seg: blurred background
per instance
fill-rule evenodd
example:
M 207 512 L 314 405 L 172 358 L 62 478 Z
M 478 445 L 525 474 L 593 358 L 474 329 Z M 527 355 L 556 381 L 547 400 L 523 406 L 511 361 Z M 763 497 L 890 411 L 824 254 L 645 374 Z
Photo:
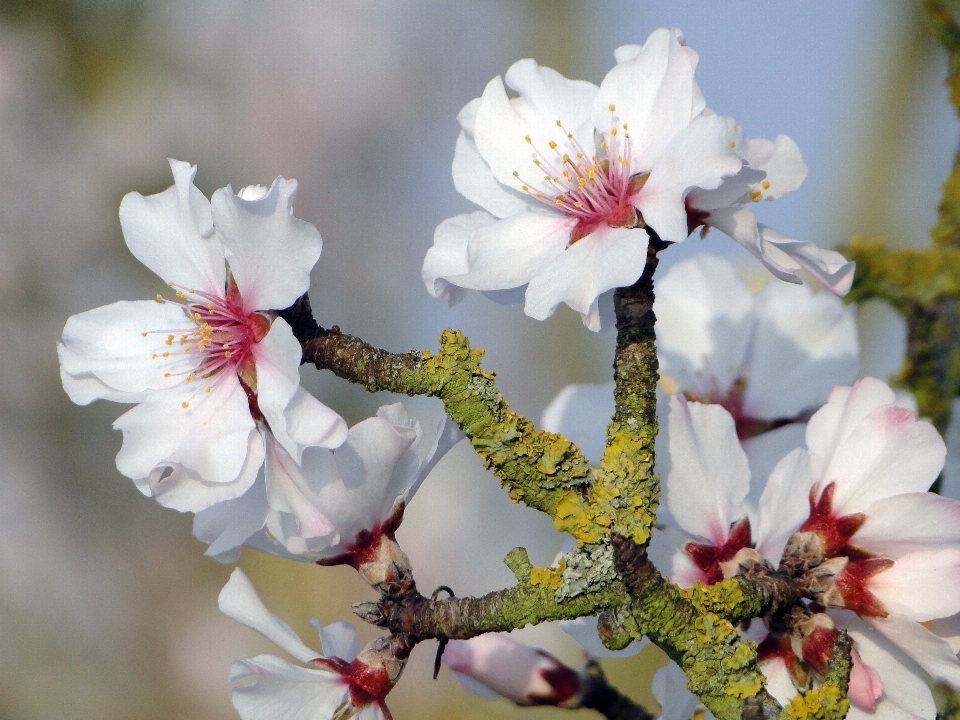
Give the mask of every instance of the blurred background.
M 959 134 L 943 85 L 947 63 L 921 24 L 917 4 L 903 0 L 758 2 L 501 0 L 471 2 L 334 0 L 5 0 L 0 3 L 0 375 L 0 719 L 235 719 L 226 678 L 231 660 L 275 649 L 254 633 L 219 614 L 215 600 L 231 569 L 203 556 L 204 546 L 191 538 L 191 519 L 143 497 L 113 466 L 122 439 L 110 426 L 124 408 L 105 402 L 75 408 L 61 389 L 54 346 L 69 315 L 120 299 L 149 298 L 160 282 L 127 254 L 116 218 L 125 192 L 157 193 L 172 183 L 166 157 L 198 164 L 197 185 L 207 194 L 224 185 L 268 184 L 279 174 L 300 180 L 295 213 L 318 226 L 325 241 L 310 293 L 319 320 L 388 349 L 433 348 L 443 327 L 461 328 L 481 348 L 514 410 L 535 418 L 566 383 L 608 381 L 615 337 L 590 334 L 565 306 L 545 324 L 476 296 L 451 309 L 424 292 L 419 269 L 437 223 L 472 207 L 455 193 L 449 174 L 460 108 L 515 60 L 532 56 L 568 75 L 599 83 L 620 44 L 642 42 L 656 26 L 679 26 L 701 58 L 698 78 L 711 108 L 740 120 L 750 137 L 788 134 L 799 143 L 811 171 L 802 190 L 760 210 L 762 220 L 788 236 L 834 247 L 856 234 L 924 244 Z M 445 583 L 461 595 L 483 593 L 513 582 L 501 559 L 513 546 L 526 545 L 535 563 L 549 564 L 561 541 L 546 518 L 510 502 L 464 443 L 437 468 L 414 501 L 399 535 L 424 592 Z M 249 552 L 240 560 L 268 605 L 317 646 L 307 618 L 348 619 L 350 602 L 373 597 L 349 569 L 296 565 Z M 432 682 L 433 642 L 419 647 L 390 702 L 395 717 L 560 717 L 566 710 L 524 710 L 464 695 L 447 672 Z M 397 397 L 365 393 L 313 368 L 304 368 L 304 385 L 354 424 Z M 618 686 L 655 709 L 648 682 L 664 656 L 651 652 L 604 664 Z M 525 630 L 523 637 L 578 665 L 583 653 L 554 627 Z M 701 250 L 744 257 L 734 242 L 715 233 L 668 250 L 664 262 Z M 407 403 L 431 431 L 440 417 L 439 403 L 418 398 Z

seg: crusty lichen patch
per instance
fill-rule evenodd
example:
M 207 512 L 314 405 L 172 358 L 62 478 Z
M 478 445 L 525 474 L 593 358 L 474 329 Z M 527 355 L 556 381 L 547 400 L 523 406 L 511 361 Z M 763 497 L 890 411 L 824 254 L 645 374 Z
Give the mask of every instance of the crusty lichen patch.
M 821 687 L 811 689 L 804 693 L 796 695 L 784 709 L 780 716 L 782 720 L 840 720 L 845 716 L 849 706 L 849 702 L 837 686 L 830 682 L 826 682 Z

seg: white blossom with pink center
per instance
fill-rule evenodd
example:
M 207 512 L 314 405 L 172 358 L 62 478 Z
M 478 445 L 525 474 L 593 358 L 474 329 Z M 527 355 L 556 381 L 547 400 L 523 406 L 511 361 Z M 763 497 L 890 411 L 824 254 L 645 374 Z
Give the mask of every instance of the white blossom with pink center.
M 64 388 L 74 402 L 85 405 L 99 398 L 137 405 L 114 422 L 125 438 L 116 465 L 145 494 L 174 509 L 195 512 L 241 495 L 255 482 L 268 450 L 275 444 L 298 462 L 306 446 L 337 447 L 347 436 L 343 419 L 299 387 L 300 346 L 288 324 L 272 311 L 290 306 L 309 287 L 309 275 L 321 252 L 321 238 L 315 227 L 293 217 L 291 207 L 297 182 L 278 178 L 270 188 L 248 188 L 236 196 L 229 187 L 217 191 L 209 202 L 192 183 L 197 168 L 171 159 L 175 185 L 149 198 L 130 192 L 120 205 L 120 221 L 129 250 L 175 291 L 177 300 L 123 301 L 75 315 L 68 320 L 58 347 Z M 329 533 L 333 528 L 321 518 L 313 518 L 314 532 Z
M 355 627 L 342 620 L 320 628 L 315 619 L 311 622 L 318 629 L 324 656 L 306 646 L 289 626 L 265 607 L 246 575 L 237 567 L 219 595 L 219 607 L 223 613 L 260 633 L 306 666 L 294 664 L 276 656 L 264 654 L 234 662 L 230 670 L 229 682 L 254 679 L 234 688 L 231 699 L 242 720 L 275 720 L 279 718 L 327 718 L 369 720 L 384 720 L 392 717 L 383 700 L 398 678 L 390 677 L 389 666 L 375 661 L 377 655 L 366 650 L 358 657 L 359 644 Z
M 836 295 L 844 296 L 851 287 L 855 264 L 848 261 L 838 252 L 821 248 L 812 243 L 793 240 L 758 222 L 752 204 L 762 200 L 771 201 L 797 189 L 805 178 L 808 169 L 795 142 L 785 135 L 780 135 L 773 141 L 762 139 L 746 139 L 742 128 L 732 118 L 726 118 L 730 146 L 740 155 L 744 164 L 740 172 L 726 178 L 718 188 L 694 188 L 686 198 L 689 231 L 702 226 L 704 234 L 711 227 L 717 228 L 741 244 L 779 279 L 798 284 L 803 282 L 797 275 L 798 270 L 805 270 Z
M 649 226 L 665 241 L 680 242 L 688 236 L 685 197 L 693 187 L 714 188 L 741 169 L 743 160 L 728 144 L 726 122 L 718 116 L 701 114 L 706 104 L 693 76 L 698 55 L 684 45 L 679 31 L 655 30 L 643 46 L 626 46 L 617 50 L 617 64 L 598 87 L 586 82 L 569 80 L 529 59 L 517 62 L 506 72 L 505 83 L 520 95 L 510 99 L 500 76 L 489 82 L 482 96 L 468 103 L 458 117 L 462 128 L 452 166 L 456 189 L 485 210 L 452 218 L 439 225 L 424 263 L 422 275 L 430 293 L 456 303 L 466 290 L 499 291 L 525 288 L 525 313 L 537 319 L 547 319 L 562 301 L 580 313 L 587 328 L 600 330 L 599 296 L 613 288 L 630 285 L 638 279 L 646 262 Z

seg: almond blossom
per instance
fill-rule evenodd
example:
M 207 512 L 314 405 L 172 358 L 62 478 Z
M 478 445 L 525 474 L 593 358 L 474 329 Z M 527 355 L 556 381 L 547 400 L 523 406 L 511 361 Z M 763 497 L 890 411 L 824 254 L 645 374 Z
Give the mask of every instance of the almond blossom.
M 306 446 L 337 447 L 347 436 L 343 419 L 299 387 L 300 346 L 287 323 L 272 311 L 287 307 L 308 289 L 310 273 L 321 252 L 321 238 L 315 227 L 292 216 L 291 204 L 298 184 L 278 177 L 270 188 L 247 188 L 238 195 L 229 187 L 217 191 L 209 202 L 193 184 L 197 167 L 171 159 L 175 185 L 149 198 L 133 192 L 125 196 L 120 207 L 120 221 L 128 249 L 175 292 L 176 300 L 123 301 L 75 315 L 68 320 L 58 347 L 64 388 L 74 402 L 85 405 L 99 398 L 136 405 L 113 424 L 124 433 L 116 467 L 145 494 L 174 509 L 195 512 L 245 493 L 255 481 L 267 454 L 274 445 L 298 462 Z M 325 519 L 314 519 L 328 531 Z
M 807 271 L 833 293 L 843 297 L 850 289 L 853 278 L 854 265 L 837 252 L 820 248 L 812 243 L 793 240 L 758 222 L 751 204 L 762 200 L 771 201 L 797 189 L 807 175 L 807 167 L 795 142 L 785 135 L 778 135 L 775 141 L 760 139 L 746 139 L 743 128 L 730 118 L 726 118 L 729 144 L 743 160 L 743 167 L 736 175 L 728 177 L 717 188 L 693 188 L 686 198 L 689 231 L 702 226 L 702 234 L 713 226 L 739 242 L 779 279 L 798 284 L 803 281 L 796 274 L 801 269 Z
M 616 51 L 617 64 L 598 87 L 588 82 L 570 80 L 528 59 L 513 64 L 503 80 L 494 77 L 480 97 L 467 104 L 458 117 L 462 128 L 452 168 L 456 189 L 486 211 L 451 218 L 439 226 L 423 267 L 423 278 L 430 293 L 455 303 L 466 289 L 500 291 L 526 287 L 526 314 L 545 320 L 562 301 L 580 313 L 587 328 L 600 330 L 599 296 L 616 287 L 632 285 L 641 275 L 646 261 L 649 227 L 665 242 L 680 242 L 689 235 L 685 197 L 693 187 L 715 188 L 742 168 L 743 160 L 729 145 L 725 120 L 702 112 L 706 104 L 693 76 L 698 59 L 677 31 L 658 29 L 640 46 L 624 46 Z M 503 82 L 520 96 L 510 99 Z
M 344 620 L 322 627 L 314 620 L 325 655 L 321 655 L 304 644 L 292 629 L 264 606 L 246 575 L 237 567 L 219 596 L 219 605 L 222 612 L 265 636 L 307 667 L 267 654 L 233 662 L 229 677 L 230 683 L 253 678 L 252 682 L 235 687 L 232 694 L 233 704 L 243 720 L 279 720 L 296 718 L 382 720 L 392 717 L 383 701 L 402 673 L 405 656 L 399 659 L 389 639 L 381 638 L 372 642 L 358 656 L 359 644 L 354 626 Z
M 240 498 L 219 504 L 197 514 L 194 525 L 194 536 L 211 545 L 206 553 L 223 562 L 235 562 L 243 545 L 292 559 L 323 564 L 350 564 L 355 567 L 376 562 L 389 547 L 395 549 L 394 534 L 402 521 L 404 509 L 429 473 L 452 446 L 465 436 L 446 414 L 431 444 L 426 444 L 420 421 L 409 416 L 401 403 L 379 407 L 377 414 L 351 427 L 343 444 L 334 451 L 313 447 L 306 450 L 299 466 L 276 445 L 276 473 L 286 480 L 272 485 L 259 481 Z M 321 535 L 309 526 L 309 518 L 322 516 L 329 526 Z M 271 457 L 268 453 L 267 472 L 271 467 Z
M 792 451 L 776 465 L 755 509 L 748 504 L 749 469 L 735 434 L 733 418 L 720 408 L 672 398 L 669 425 L 671 465 L 665 488 L 666 504 L 678 529 L 655 535 L 650 557 L 680 585 L 715 582 L 736 573 L 744 559 L 762 557 L 794 575 L 803 574 L 813 597 L 828 613 L 798 610 L 793 629 L 786 635 L 756 631 L 764 670 L 776 685 L 788 676 L 798 688 L 823 674 L 833 640 L 841 628 L 849 631 L 855 642 L 854 671 L 851 680 L 852 716 L 896 717 L 904 712 L 932 718 L 935 711 L 929 691 L 919 678 L 923 673 L 960 688 L 960 664 L 947 641 L 920 624 L 950 618 L 960 611 L 960 503 L 925 492 L 942 468 L 945 446 L 932 426 L 896 404 L 893 391 L 880 381 L 868 377 L 849 387 L 838 387 L 807 425 L 806 447 Z

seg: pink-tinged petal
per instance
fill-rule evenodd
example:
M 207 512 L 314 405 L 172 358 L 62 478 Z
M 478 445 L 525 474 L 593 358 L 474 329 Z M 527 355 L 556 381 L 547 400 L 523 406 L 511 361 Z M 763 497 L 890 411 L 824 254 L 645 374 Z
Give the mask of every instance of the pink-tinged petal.
M 459 215 L 443 221 L 435 230 L 433 244 L 426 253 L 422 269 L 422 277 L 428 291 L 433 296 L 447 301 L 450 306 L 458 303 L 466 296 L 466 289 L 450 283 L 443 278 L 468 273 L 470 269 L 468 254 L 469 241 L 476 229 L 495 223 L 495 218 L 485 212 L 478 212 L 469 214 Z
M 746 372 L 749 381 L 745 390 L 744 406 L 750 416 L 769 420 L 795 417 L 805 410 L 818 407 L 825 401 L 834 385 L 851 383 L 856 376 L 858 365 L 858 349 L 855 310 L 830 294 L 813 292 L 808 286 L 795 286 L 773 282 L 755 296 L 758 320 Z
M 525 212 L 475 229 L 470 239 L 467 256 L 469 271 L 462 274 L 443 276 L 446 281 L 463 288 L 483 290 L 496 290 L 513 288 L 528 283 L 548 262 L 562 253 L 569 243 L 571 233 L 576 221 L 561 214 L 548 212 Z
M 250 415 L 247 398 L 235 374 L 226 374 L 205 379 L 199 378 L 191 383 L 148 395 L 144 401 L 117 419 L 113 426 L 124 434 L 123 446 L 117 456 L 118 471 L 135 480 L 146 478 L 166 466 L 173 468 L 176 476 L 179 465 L 191 470 L 207 483 L 218 484 L 234 483 L 240 474 L 246 460 L 251 434 L 257 431 Z M 208 506 L 201 497 L 196 497 L 196 505 L 176 509 L 196 511 Z M 237 497 L 248 488 L 236 488 L 232 497 Z
M 862 377 L 875 377 L 886 381 L 900 372 L 906 354 L 907 344 L 907 326 L 905 318 L 886 301 L 874 298 L 858 304 L 857 313 L 858 340 L 860 346 L 858 375 Z
M 559 624 L 561 629 L 575 640 L 590 656 L 600 658 L 608 657 L 613 658 L 629 657 L 638 654 L 650 641 L 645 636 L 642 640 L 631 642 L 627 647 L 620 650 L 610 650 L 603 645 L 598 634 L 597 616 L 586 616 L 571 620 L 561 620 Z
M 960 689 L 960 662 L 948 643 L 935 635 L 921 624 L 902 616 L 892 615 L 887 618 L 868 618 L 867 623 L 888 639 L 936 680 L 949 684 L 955 689 Z M 888 694 L 893 695 L 889 678 L 884 681 Z M 886 675 L 876 662 L 870 660 L 871 664 L 878 668 L 883 679 Z
M 724 177 L 735 175 L 741 168 L 742 162 L 729 146 L 725 121 L 721 117 L 704 115 L 697 118 L 678 134 L 668 146 L 650 172 L 649 179 L 631 201 L 642 214 L 647 225 L 653 228 L 664 241 L 681 242 L 689 235 L 688 218 L 684 200 L 689 190 L 695 187 L 710 189 L 720 185 Z
M 249 579 L 240 568 L 235 568 L 232 573 L 228 582 L 220 592 L 218 602 L 221 612 L 251 628 L 276 644 L 293 657 L 303 662 L 310 662 L 320 656 L 318 652 L 306 646 L 293 629 L 265 607 Z
M 678 550 L 674 553 L 668 574 L 672 582 L 683 588 L 693 588 L 698 582 L 702 585 L 711 584 L 711 579 L 708 574 L 703 571 L 695 565 L 686 553 Z
M 652 690 L 655 697 L 662 708 L 660 720 L 688 720 L 696 716 L 697 710 L 703 706 L 700 700 L 687 687 L 687 678 L 683 670 L 674 662 L 670 660 L 669 664 L 659 669 L 655 674 L 652 681 Z M 704 720 L 713 715 L 707 710 Z
M 297 181 L 277 178 L 266 195 L 256 200 L 245 200 L 235 195 L 229 186 L 215 192 L 211 200 L 212 213 L 218 237 L 222 240 L 233 277 L 239 289 L 246 311 L 282 309 L 291 305 L 309 288 L 310 272 L 321 254 L 322 242 L 319 232 L 312 224 L 295 218 L 292 213 L 292 204 L 297 188 Z
M 808 454 L 803 448 L 797 448 L 784 457 L 774 468 L 759 501 L 755 540 L 757 552 L 776 566 L 789 539 L 801 526 L 809 514 L 809 491 L 812 484 Z
M 898 718 L 920 717 L 933 720 L 936 710 L 930 690 L 919 668 L 903 651 L 876 630 L 869 624 L 851 612 L 830 610 L 830 614 L 839 629 L 846 629 L 854 643 L 854 648 L 863 661 L 877 672 L 883 685 L 883 694 L 877 700 L 876 709 L 870 714 L 852 704 L 850 712 L 859 712 L 858 717 L 869 718 L 883 717 Z
M 960 652 L 960 613 L 947 618 L 936 619 L 928 623 L 929 629 L 936 635 L 948 643 L 951 650 L 954 654 Z
M 786 706 L 798 692 L 793 683 L 785 663 L 782 658 L 777 657 L 760 663 L 760 668 L 766 678 L 766 688 L 780 704 Z
M 701 253 L 676 264 L 664 275 L 655 279 L 656 300 L 655 304 L 657 343 L 661 374 L 673 376 L 682 392 L 691 392 L 702 398 L 727 394 L 742 373 L 753 331 L 752 314 L 754 299 L 746 285 L 729 262 L 717 257 Z
M 813 416 L 808 424 L 807 441 L 810 449 L 814 480 L 823 484 L 837 482 L 833 506 L 836 513 L 841 515 L 865 511 L 876 500 L 906 493 L 921 492 L 929 488 L 942 468 L 946 451 L 943 441 L 930 422 L 916 419 L 911 411 L 892 404 L 879 407 L 854 425 L 841 418 L 842 425 L 832 438 L 823 438 L 817 419 L 823 409 Z M 859 398 L 852 394 L 845 405 L 850 408 Z M 858 391 L 867 383 L 865 378 L 853 387 Z
M 576 444 L 591 463 L 599 465 L 604 454 L 606 441 L 605 428 L 612 418 L 615 407 L 613 392 L 615 385 L 611 382 L 597 385 L 587 384 L 568 385 L 549 403 L 542 415 L 540 424 L 543 430 L 563 435 Z
M 461 132 L 456 143 L 452 169 L 452 174 L 455 188 L 463 196 L 499 218 L 507 217 L 529 209 L 526 196 L 502 185 L 497 181 L 485 160 L 481 156 L 472 137 L 465 132 Z
M 593 123 L 600 132 L 607 133 L 614 127 L 621 129 L 625 123 L 628 127 L 632 171 L 637 172 L 650 170 L 672 140 L 688 126 L 693 118 L 702 110 L 694 77 L 696 54 L 681 45 L 671 30 L 659 29 L 652 33 L 634 58 L 620 62 L 607 73 L 597 94 L 593 113 Z
M 666 503 L 677 524 L 689 534 L 703 538 L 717 546 L 726 542 L 731 524 L 745 515 L 743 504 L 749 490 L 749 470 L 746 457 L 738 442 L 732 416 L 720 406 L 686 402 L 680 395 L 670 399 L 669 430 L 669 444 L 671 467 L 666 483 Z
M 178 306 L 150 301 L 124 302 L 105 306 L 72 316 L 66 323 L 58 350 L 64 387 L 73 402 L 83 405 L 102 398 L 120 402 L 141 402 L 144 391 L 165 389 L 182 382 L 197 364 L 198 358 L 185 353 L 171 352 L 166 343 L 168 334 L 181 332 L 192 324 Z
M 640 277 L 644 268 L 649 237 L 644 230 L 602 226 L 553 258 L 530 280 L 526 295 L 525 314 L 541 321 L 551 316 L 559 303 L 564 302 L 580 313 L 585 325 L 593 331 L 601 330 L 597 302 L 600 295 L 610 289 L 630 286 Z
M 902 615 L 918 622 L 951 616 L 960 611 L 960 550 L 952 549 L 912 552 L 897 559 L 893 566 L 870 577 L 866 582 L 867 589 L 887 607 L 891 613 Z
M 852 655 L 852 666 L 849 679 L 848 698 L 854 703 L 865 710 L 872 711 L 876 708 L 877 701 L 883 692 L 883 683 L 877 670 L 865 663 L 854 648 Z
M 828 402 L 814 414 L 808 424 L 807 443 L 812 455 L 815 475 L 819 478 L 836 449 L 872 411 L 884 406 L 894 404 L 896 395 L 887 384 L 875 378 L 862 378 L 850 386 L 839 386 L 833 389 L 828 397 Z
M 757 189 L 761 194 L 763 199 L 774 200 L 799 188 L 808 173 L 808 168 L 801 155 L 799 148 L 793 140 L 782 133 L 773 141 L 762 139 L 747 140 L 740 149 L 746 162 L 753 168 L 764 171 L 765 175 L 762 183 L 757 183 Z
M 322 648 L 324 655 L 328 657 L 336 657 L 349 662 L 355 658 L 360 649 L 360 644 L 356 628 L 352 623 L 344 621 L 336 621 L 328 625 L 321 627 L 315 618 L 311 620 L 311 624 L 318 629 Z
M 269 509 L 264 482 L 260 481 L 254 483 L 243 495 L 237 498 L 220 502 L 194 515 L 193 534 L 195 538 L 209 545 L 205 554 L 224 564 L 234 564 L 238 561 L 241 548 L 247 540 L 264 528 Z
M 170 159 L 175 185 L 158 194 L 145 197 L 135 192 L 128 193 L 122 200 L 119 212 L 120 222 L 127 245 L 133 255 L 165 282 L 173 282 L 186 289 L 195 289 L 222 295 L 225 281 L 224 251 L 219 239 L 213 233 L 210 203 L 193 184 L 197 167 Z
M 467 640 L 451 640 L 447 645 L 443 655 L 443 661 L 451 670 L 469 677 L 518 705 L 557 704 L 572 697 L 579 689 L 579 679 L 574 671 L 564 667 L 554 658 L 536 649 L 519 642 L 507 635 L 490 633 Z M 556 683 L 556 676 L 563 674 L 565 683 Z
M 842 297 L 848 293 L 852 284 L 855 267 L 855 263 L 848 261 L 838 252 L 821 248 L 813 243 L 789 239 L 772 229 L 761 224 L 758 226 L 761 242 L 761 253 L 758 257 L 777 277 L 788 280 L 800 269 L 804 269 L 834 294 Z
M 878 555 L 896 560 L 904 555 L 919 551 L 946 548 L 960 549 L 960 502 L 931 493 L 925 492 L 903 494 L 877 500 L 866 511 L 866 521 L 851 539 L 852 544 Z
M 556 159 L 549 145 L 551 141 L 564 146 L 567 142 L 566 132 L 556 124 L 560 119 L 568 131 L 586 143 L 593 144 L 592 128 L 587 117 L 565 116 L 561 114 L 584 104 L 578 98 L 595 91 L 595 87 L 589 83 L 567 80 L 554 71 L 537 66 L 531 59 L 517 62 L 508 74 L 522 89 L 520 98 L 509 100 L 501 78 L 495 77 L 485 88 L 474 122 L 474 142 L 499 183 L 519 191 L 526 185 L 533 189 L 548 190 L 550 186 L 543 181 L 544 172 L 533 160 L 541 160 L 541 152 L 550 161 Z
M 311 540 L 337 535 L 335 526 L 318 508 L 318 499 L 304 478 L 298 465 L 284 449 L 267 433 L 265 439 L 266 452 L 264 473 L 267 502 L 272 512 L 286 517 L 281 531 L 271 533 L 293 554 L 306 554 Z M 275 518 L 271 517 L 271 525 L 279 524 Z
M 347 680 L 338 674 L 325 670 L 299 667 L 271 655 L 260 655 L 247 660 L 236 661 L 231 669 L 231 682 L 254 676 L 255 682 L 233 689 L 232 701 L 242 720 L 331 720 L 343 702 L 349 702 Z
M 947 453 L 943 473 L 943 484 L 941 493 L 945 496 L 960 500 L 960 398 L 954 398 L 951 407 L 951 419 L 945 434 Z

